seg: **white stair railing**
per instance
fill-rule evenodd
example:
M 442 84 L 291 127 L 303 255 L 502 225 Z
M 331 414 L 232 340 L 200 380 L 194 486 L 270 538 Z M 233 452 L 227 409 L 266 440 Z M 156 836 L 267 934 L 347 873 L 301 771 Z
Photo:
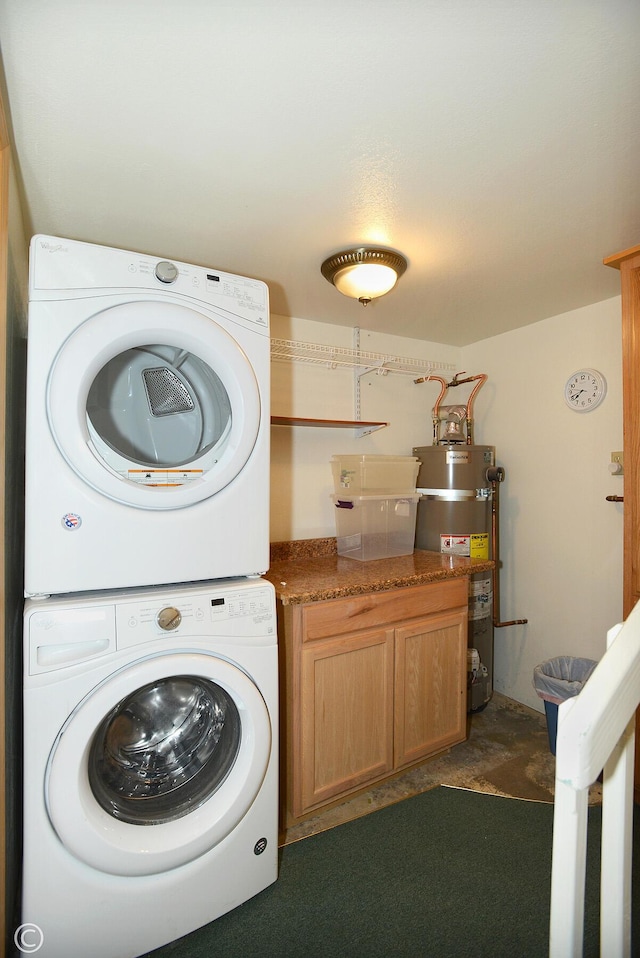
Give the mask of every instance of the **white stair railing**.
M 631 891 L 635 714 L 640 701 L 640 601 L 622 625 L 615 626 L 607 633 L 607 650 L 578 696 L 563 702 L 558 709 L 549 950 L 550 958 L 581 958 L 583 953 L 584 913 L 589 788 L 604 768 L 600 892 L 600 958 L 631 958 Z

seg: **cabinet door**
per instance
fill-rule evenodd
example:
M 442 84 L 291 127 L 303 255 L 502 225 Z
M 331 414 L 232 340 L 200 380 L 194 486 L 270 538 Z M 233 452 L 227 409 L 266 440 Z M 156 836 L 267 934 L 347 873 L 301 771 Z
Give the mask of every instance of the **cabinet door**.
M 300 787 L 294 789 L 294 815 L 300 815 L 313 806 L 330 800 L 382 777 L 393 769 L 393 629 L 380 629 L 349 634 L 345 637 L 312 645 L 301 650 L 301 698 Z
M 432 616 L 396 630 L 395 705 L 395 768 L 401 767 L 464 740 L 466 736 L 466 615 L 462 610 L 455 613 Z

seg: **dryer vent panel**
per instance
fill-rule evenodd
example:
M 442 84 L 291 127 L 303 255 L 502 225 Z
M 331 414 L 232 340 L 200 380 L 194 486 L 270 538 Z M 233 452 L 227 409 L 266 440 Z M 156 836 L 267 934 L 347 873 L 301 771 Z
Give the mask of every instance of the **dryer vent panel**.
M 145 369 L 142 373 L 150 409 L 153 416 L 158 417 L 183 413 L 194 409 L 194 402 L 185 384 L 174 371 L 165 366 Z

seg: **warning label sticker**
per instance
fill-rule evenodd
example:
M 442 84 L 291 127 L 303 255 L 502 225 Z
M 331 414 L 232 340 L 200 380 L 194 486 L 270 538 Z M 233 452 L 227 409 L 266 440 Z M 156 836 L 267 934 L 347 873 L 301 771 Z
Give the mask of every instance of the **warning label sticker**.
M 445 534 L 441 534 L 440 539 L 442 553 L 484 559 L 489 559 L 489 536 L 487 532 L 480 534 L 459 535 Z
M 139 469 L 130 469 L 127 473 L 127 478 L 131 481 L 139 484 L 156 487 L 159 486 L 179 486 L 202 477 L 203 473 L 202 469 L 189 470 L 169 469 L 151 469 L 147 470 Z
M 469 591 L 469 620 L 480 620 L 488 617 L 492 611 L 492 581 L 490 577 L 485 579 L 471 581 Z

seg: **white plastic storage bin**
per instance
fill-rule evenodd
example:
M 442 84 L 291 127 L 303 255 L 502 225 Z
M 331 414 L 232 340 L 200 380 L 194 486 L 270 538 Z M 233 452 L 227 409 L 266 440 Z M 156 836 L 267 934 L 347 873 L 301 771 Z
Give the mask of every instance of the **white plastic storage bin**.
M 336 496 L 346 492 L 348 496 L 395 495 L 415 493 L 416 483 L 420 462 L 417 457 L 407 456 L 364 455 L 334 455 L 331 462 Z
M 412 554 L 414 547 L 418 494 L 398 496 L 354 496 L 336 495 L 332 497 L 336 507 L 337 551 L 339 555 L 363 561 Z

